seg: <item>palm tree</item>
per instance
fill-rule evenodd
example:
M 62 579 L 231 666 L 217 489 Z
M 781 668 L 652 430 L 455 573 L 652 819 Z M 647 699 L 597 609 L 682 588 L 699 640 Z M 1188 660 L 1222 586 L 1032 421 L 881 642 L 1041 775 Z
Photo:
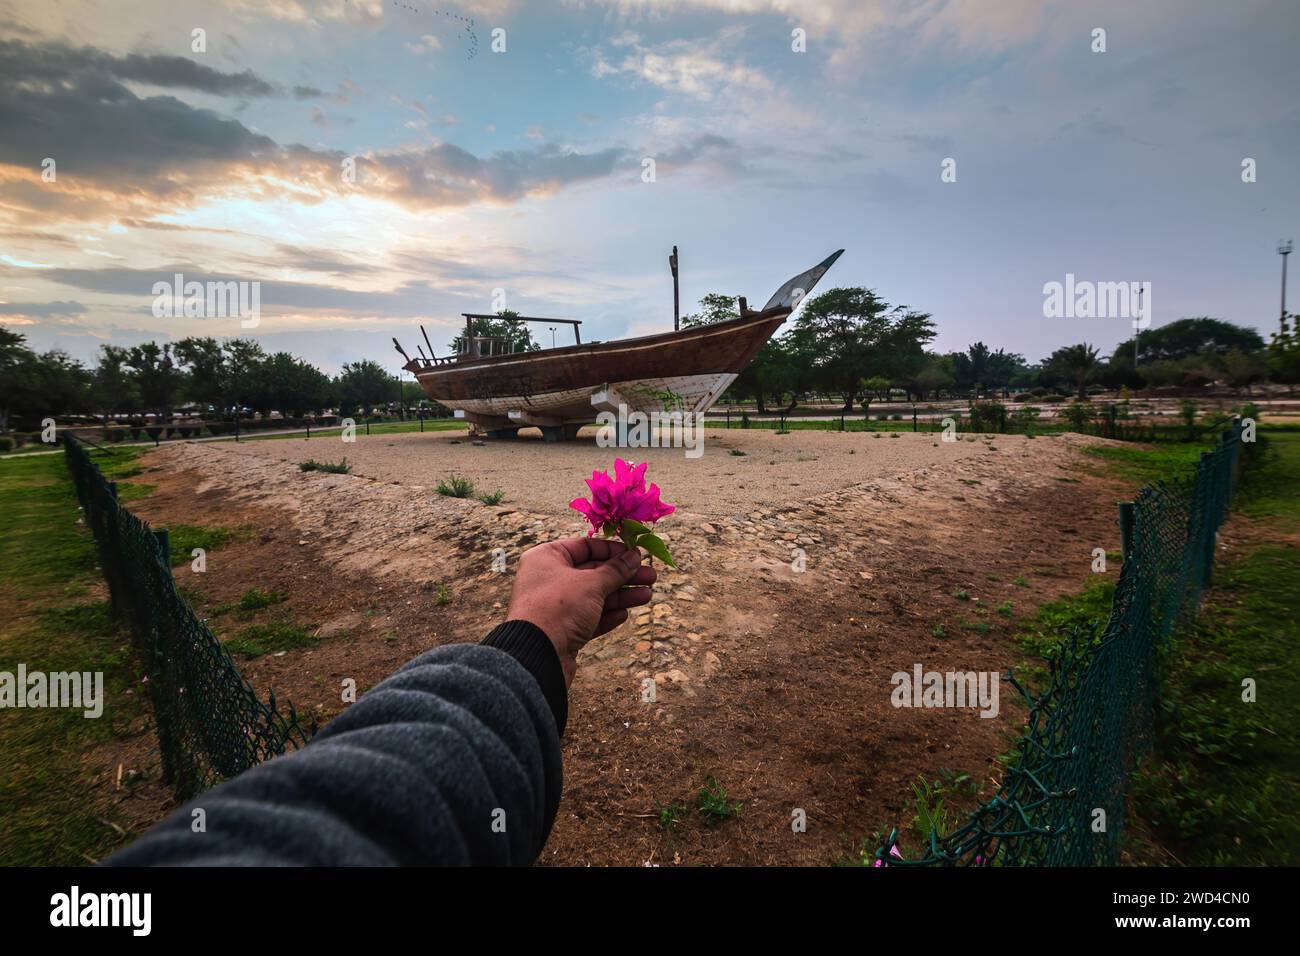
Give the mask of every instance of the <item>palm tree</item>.
M 1100 354 L 1097 349 L 1086 343 L 1083 343 L 1057 349 L 1047 360 L 1046 365 L 1076 383 L 1078 401 L 1086 401 L 1087 397 L 1086 385 L 1100 364 Z

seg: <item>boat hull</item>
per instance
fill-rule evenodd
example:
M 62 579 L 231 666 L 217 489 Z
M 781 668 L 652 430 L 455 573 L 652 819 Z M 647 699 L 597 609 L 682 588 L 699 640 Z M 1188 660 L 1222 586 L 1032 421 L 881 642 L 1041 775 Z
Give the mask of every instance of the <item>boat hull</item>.
M 790 310 L 785 308 L 702 327 L 644 337 L 499 356 L 470 358 L 432 367 L 413 362 L 408 366 L 429 397 L 455 410 L 458 416 L 493 429 L 518 425 L 558 425 L 593 421 L 600 411 L 617 411 L 620 404 L 630 411 L 650 412 L 671 410 L 702 413 L 713 405 L 786 318 Z

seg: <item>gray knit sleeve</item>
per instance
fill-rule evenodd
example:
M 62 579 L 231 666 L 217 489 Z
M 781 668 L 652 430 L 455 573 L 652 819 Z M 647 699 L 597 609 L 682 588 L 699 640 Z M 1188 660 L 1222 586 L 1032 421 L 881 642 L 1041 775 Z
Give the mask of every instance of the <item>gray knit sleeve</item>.
M 324 728 L 305 748 L 269 761 L 201 795 L 105 862 L 109 865 L 505 865 L 530 863 L 540 854 L 554 819 L 562 784 L 558 719 L 537 677 L 515 655 L 490 645 L 450 645 L 425 653 L 375 687 Z

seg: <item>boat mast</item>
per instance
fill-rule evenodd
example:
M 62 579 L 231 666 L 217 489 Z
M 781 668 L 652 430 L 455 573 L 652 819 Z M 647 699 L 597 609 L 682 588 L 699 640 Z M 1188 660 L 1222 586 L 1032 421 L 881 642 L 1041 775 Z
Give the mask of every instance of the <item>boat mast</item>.
M 679 289 L 678 274 L 678 247 L 674 245 L 669 259 L 669 263 L 673 281 L 674 313 L 674 331 L 680 331 Z

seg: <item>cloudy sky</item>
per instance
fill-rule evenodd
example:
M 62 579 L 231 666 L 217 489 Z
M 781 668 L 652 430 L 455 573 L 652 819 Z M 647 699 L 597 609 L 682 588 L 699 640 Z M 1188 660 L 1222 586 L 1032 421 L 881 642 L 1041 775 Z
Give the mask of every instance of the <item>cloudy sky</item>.
M 1036 358 L 1081 339 L 1106 349 L 1132 334 L 1125 319 L 1043 318 L 1043 284 L 1066 279 L 1151 282 L 1154 324 L 1208 314 L 1271 331 L 1278 313 L 1279 239 L 1300 232 L 1299 4 L 1291 0 L 817 0 L 504 0 L 431 7 L 418 0 L 0 0 L 0 320 L 41 349 L 57 346 L 89 361 L 102 343 L 242 334 L 305 356 L 328 370 L 363 357 L 398 366 L 390 335 L 413 347 L 421 322 L 442 351 L 462 311 L 494 311 L 494 289 L 518 312 L 582 318 L 587 339 L 608 339 L 672 328 L 668 250 L 680 246 L 684 304 L 714 290 L 762 301 L 783 281 L 841 246 L 847 250 L 825 283 L 869 286 L 886 299 L 934 314 L 943 351 L 980 339 Z M 242 331 L 237 318 L 155 318 L 153 285 L 180 272 L 188 279 L 261 282 L 261 325 Z M 1243 160 L 1253 159 L 1256 182 L 1242 182 Z M 955 160 L 956 182 L 941 180 L 946 159 Z M 1095 29 L 1105 29 L 1105 53 L 1093 52 Z

